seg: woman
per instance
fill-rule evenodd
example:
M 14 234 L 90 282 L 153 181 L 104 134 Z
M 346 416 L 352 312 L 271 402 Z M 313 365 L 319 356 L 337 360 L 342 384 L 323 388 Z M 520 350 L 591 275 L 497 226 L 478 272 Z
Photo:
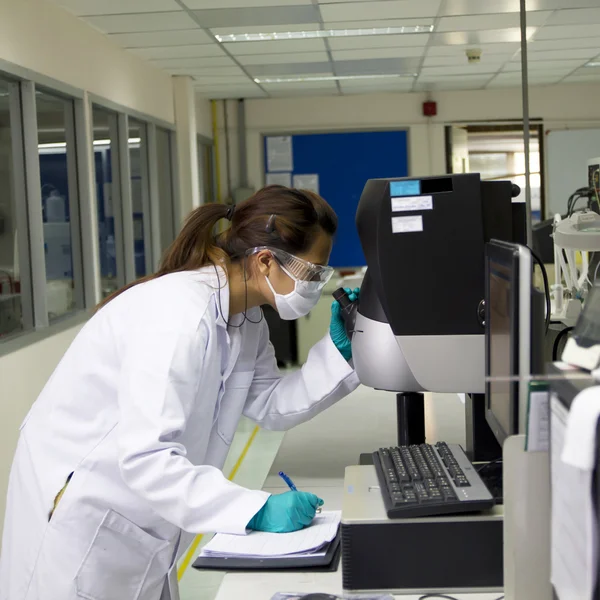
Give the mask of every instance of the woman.
M 77 336 L 24 421 L 10 478 L 0 573 L 1 600 L 156 600 L 177 597 L 176 562 L 198 532 L 245 533 L 246 528 L 280 532 L 296 530 L 310 523 L 320 501 L 315 495 L 300 492 L 276 495 L 245 489 L 225 479 L 221 470 L 242 413 L 267 429 L 288 429 L 311 418 L 355 389 L 359 382 L 349 363 L 350 346 L 336 309 L 329 334 L 313 348 L 302 370 L 282 377 L 278 370 L 260 305 L 271 304 L 283 319 L 297 319 L 312 310 L 333 270 L 327 264 L 337 223 L 336 215 L 323 199 L 312 193 L 270 185 L 235 208 L 211 203 L 195 210 L 168 251 L 159 272 L 111 296 Z M 215 237 L 215 225 L 224 217 L 231 221 L 229 230 Z

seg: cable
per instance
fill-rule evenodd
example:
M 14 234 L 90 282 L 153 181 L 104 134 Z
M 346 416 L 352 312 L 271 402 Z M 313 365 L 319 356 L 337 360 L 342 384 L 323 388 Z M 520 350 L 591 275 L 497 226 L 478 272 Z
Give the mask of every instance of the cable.
M 575 328 L 571 326 L 572 327 L 567 327 L 558 333 L 553 345 L 552 358 L 553 362 L 558 360 L 558 350 L 560 342 L 563 336 L 567 334 Z
M 546 315 L 545 330 L 547 334 L 550 325 L 551 313 L 551 306 L 550 289 L 547 272 L 545 267 L 538 255 L 530 247 L 529 249 L 532 256 L 539 266 L 541 270 L 544 283 L 545 290 L 546 304 Z
M 219 282 L 218 294 L 219 310 L 228 327 L 241 328 L 247 320 L 249 323 L 256 324 L 261 323 L 264 317 L 264 313 L 261 308 L 261 318 L 257 321 L 253 321 L 247 317 L 248 303 L 248 290 L 246 272 L 246 257 L 244 260 L 244 272 L 245 294 L 245 308 L 242 314 L 243 314 L 244 318 L 242 322 L 238 325 L 231 324 L 228 319 L 226 321 L 224 315 L 222 308 L 221 299 L 221 290 L 225 286 L 221 286 L 221 283 L 217 267 L 213 262 L 213 266 L 217 275 L 217 279 Z
M 600 267 L 600 259 L 596 266 L 595 272 L 594 274 L 593 285 L 595 285 L 598 277 L 598 271 Z
M 582 198 L 587 198 L 588 200 L 588 205 L 589 203 L 589 194 L 588 196 L 584 195 L 578 195 L 571 205 L 571 208 L 568 214 L 569 217 L 572 216 L 575 210 L 575 207 L 578 201 Z
M 480 473 L 484 472 L 487 468 L 491 468 L 490 467 L 503 462 L 503 458 L 499 458 L 492 461 L 488 462 L 481 466 L 477 468 L 477 472 Z

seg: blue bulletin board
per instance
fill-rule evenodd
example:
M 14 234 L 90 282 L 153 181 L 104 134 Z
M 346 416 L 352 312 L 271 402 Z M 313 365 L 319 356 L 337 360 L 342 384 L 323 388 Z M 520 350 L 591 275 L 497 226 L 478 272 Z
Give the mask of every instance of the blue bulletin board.
M 299 175 L 318 175 L 319 192 L 329 203 L 338 214 L 339 226 L 331 257 L 330 264 L 335 267 L 353 267 L 366 265 L 355 225 L 355 212 L 366 181 L 373 178 L 408 177 L 408 148 L 406 131 L 367 131 L 363 132 L 300 134 L 291 136 L 291 157 L 289 179 Z M 267 150 L 269 137 L 265 135 L 265 172 L 283 172 L 277 165 L 269 171 L 269 158 Z

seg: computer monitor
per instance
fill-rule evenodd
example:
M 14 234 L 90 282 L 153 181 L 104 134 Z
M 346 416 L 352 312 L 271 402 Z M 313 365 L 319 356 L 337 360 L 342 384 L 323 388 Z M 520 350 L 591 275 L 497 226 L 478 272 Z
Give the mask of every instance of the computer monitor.
M 530 250 L 525 246 L 494 240 L 486 246 L 486 419 L 500 445 L 509 436 L 524 432 L 529 389 L 528 375 L 541 371 L 543 338 L 544 304 L 543 294 L 532 286 L 532 259 Z

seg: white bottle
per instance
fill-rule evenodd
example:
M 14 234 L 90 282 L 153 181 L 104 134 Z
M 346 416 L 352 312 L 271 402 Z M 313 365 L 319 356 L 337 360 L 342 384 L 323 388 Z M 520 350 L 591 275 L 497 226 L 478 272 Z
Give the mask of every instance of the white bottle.
M 46 200 L 46 216 L 47 222 L 66 222 L 66 213 L 65 198 L 56 190 L 52 190 Z

